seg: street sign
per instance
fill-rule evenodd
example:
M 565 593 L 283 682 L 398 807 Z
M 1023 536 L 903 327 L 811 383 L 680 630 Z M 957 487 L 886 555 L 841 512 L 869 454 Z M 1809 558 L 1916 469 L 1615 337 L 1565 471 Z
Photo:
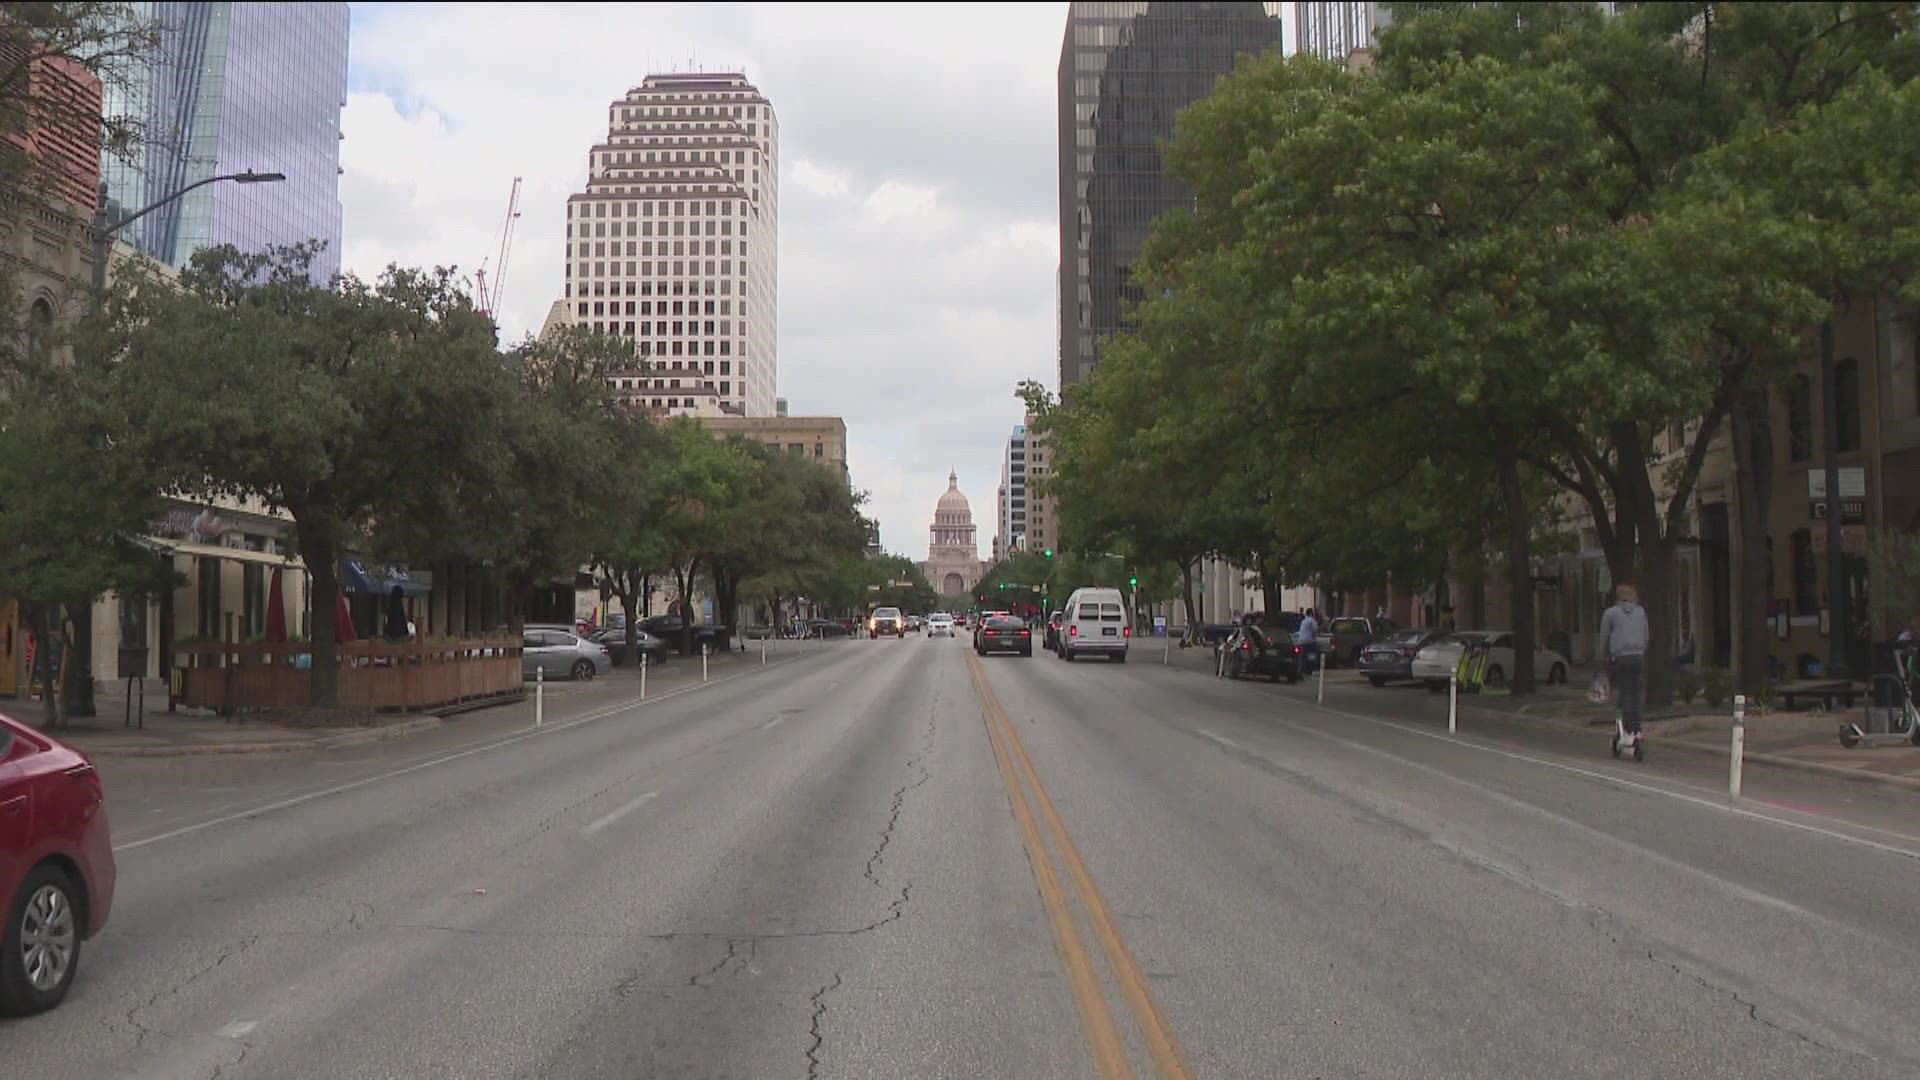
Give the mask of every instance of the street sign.
M 1842 499 L 1851 498 L 1865 498 L 1865 471 L 1863 466 L 1849 466 L 1838 468 L 1839 495 Z M 1807 473 L 1810 499 L 1824 500 L 1827 494 L 1825 469 L 1813 468 Z
M 1841 512 L 1841 520 L 1843 524 L 1863 524 L 1865 519 L 1864 508 L 1864 498 L 1843 496 L 1840 500 Z M 1827 518 L 1827 502 L 1824 498 L 1810 501 L 1810 514 L 1814 521 L 1824 522 Z

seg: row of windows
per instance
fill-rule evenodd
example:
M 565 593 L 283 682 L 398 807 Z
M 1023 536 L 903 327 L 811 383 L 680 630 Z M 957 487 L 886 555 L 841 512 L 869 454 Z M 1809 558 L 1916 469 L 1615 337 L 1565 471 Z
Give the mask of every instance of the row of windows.
M 623 390 L 641 390 L 650 389 L 660 390 L 681 388 L 681 379 L 663 379 L 623 378 L 613 380 L 617 388 Z M 724 395 L 729 395 L 733 392 L 731 380 L 719 382 L 717 386 L 718 392 Z M 697 384 L 708 390 L 716 390 L 716 384 L 710 380 Z
M 663 239 L 659 243 L 657 254 L 663 256 L 670 254 L 675 256 L 700 255 L 702 240 L 691 240 L 692 248 L 688 250 L 688 241 L 682 240 L 667 241 Z M 580 240 L 576 254 L 581 259 L 589 256 L 604 257 L 609 254 L 607 241 Z M 709 239 L 704 241 L 706 255 L 734 255 L 734 241 L 729 237 L 718 240 Z M 656 256 L 655 243 L 649 240 L 637 241 L 625 241 L 625 254 L 630 257 L 636 254 L 646 257 Z M 613 240 L 611 253 L 615 258 L 622 254 L 620 240 Z M 746 241 L 742 239 L 740 255 L 746 255 Z M 675 222 L 679 226 L 685 223 Z
M 657 294 L 652 280 L 640 281 L 593 281 L 591 288 L 591 296 L 622 296 L 622 284 L 626 296 L 669 296 L 669 282 L 659 282 Z M 671 296 L 690 295 L 731 296 L 731 279 L 719 279 L 717 291 L 713 279 L 671 280 Z M 747 313 L 744 282 L 739 314 L 744 317 Z M 588 285 L 583 282 L 579 296 L 584 299 L 589 295 Z M 571 285 L 567 285 L 566 297 L 572 298 Z M 634 314 L 630 307 L 627 314 Z
M 696 260 L 673 260 L 670 271 L 668 262 L 627 262 L 625 277 L 665 275 L 670 274 L 677 277 L 702 274 L 701 263 Z M 736 264 L 732 259 L 715 260 L 709 259 L 704 262 L 704 273 L 708 276 L 724 275 L 728 278 L 737 273 L 744 276 L 748 265 L 743 259 Z M 585 278 L 620 276 L 620 263 L 595 262 L 578 263 L 578 276 Z M 563 269 L 563 276 L 574 276 L 571 271 L 574 264 L 567 264 Z
M 685 150 L 611 151 L 593 156 L 593 164 L 604 167 L 630 165 L 680 163 L 730 163 L 744 165 L 747 161 L 747 149 L 717 150 L 707 150 Z M 718 139 L 698 139 L 696 145 L 718 144 Z M 758 151 L 755 150 L 755 164 L 758 165 Z M 687 142 L 683 137 L 680 142 Z
M 655 203 L 650 201 L 624 202 L 609 200 L 598 200 L 589 202 L 568 202 L 569 218 L 646 217 L 655 216 Z M 697 200 L 663 200 L 658 205 L 658 217 L 702 217 L 702 203 Z M 731 200 L 705 200 L 704 205 L 704 216 L 728 215 L 745 217 L 747 212 L 746 201 Z
M 634 122 L 638 119 L 648 117 L 669 119 L 727 117 L 736 118 L 758 118 L 760 106 L 756 104 L 747 105 L 647 106 L 636 107 L 626 106 L 621 109 L 622 122 Z M 740 100 L 736 92 L 725 96 L 713 95 L 701 95 L 693 99 L 703 101 Z M 680 100 L 682 95 L 665 95 L 668 100 Z

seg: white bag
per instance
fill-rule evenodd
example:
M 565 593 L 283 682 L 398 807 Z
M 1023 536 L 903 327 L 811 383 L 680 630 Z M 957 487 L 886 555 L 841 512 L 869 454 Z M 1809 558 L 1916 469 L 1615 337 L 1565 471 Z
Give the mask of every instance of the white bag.
M 1613 690 L 1609 675 L 1604 671 L 1597 673 L 1588 688 L 1586 696 L 1589 702 L 1596 705 L 1604 705 L 1610 703 L 1613 699 Z

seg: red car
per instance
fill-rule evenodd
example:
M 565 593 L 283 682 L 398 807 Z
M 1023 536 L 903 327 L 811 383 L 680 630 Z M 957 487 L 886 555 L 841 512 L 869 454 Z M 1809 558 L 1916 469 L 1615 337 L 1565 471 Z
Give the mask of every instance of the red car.
M 101 781 L 91 761 L 79 751 L 0 714 L 0 916 L 0 1015 L 23 1015 L 51 1009 L 63 999 L 77 971 L 82 941 L 93 936 L 106 922 L 114 895 L 115 867 Z

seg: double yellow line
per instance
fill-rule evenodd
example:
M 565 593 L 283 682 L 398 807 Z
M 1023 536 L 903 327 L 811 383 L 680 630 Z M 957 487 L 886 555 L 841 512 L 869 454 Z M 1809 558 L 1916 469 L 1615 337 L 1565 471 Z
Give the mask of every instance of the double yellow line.
M 1133 1018 L 1141 1040 L 1161 1080 L 1190 1080 L 1193 1072 L 1169 1022 L 1152 995 L 1145 975 L 1121 936 L 1110 909 L 1095 884 L 976 657 L 968 653 L 967 661 L 999 770 L 1009 797 L 1097 1076 L 1104 1078 L 1133 1078 L 1136 1073 L 1054 864 L 1055 855 L 1063 866 L 1089 926 L 1100 947 L 1115 986 Z M 1042 832 L 1053 841 L 1051 854 Z

